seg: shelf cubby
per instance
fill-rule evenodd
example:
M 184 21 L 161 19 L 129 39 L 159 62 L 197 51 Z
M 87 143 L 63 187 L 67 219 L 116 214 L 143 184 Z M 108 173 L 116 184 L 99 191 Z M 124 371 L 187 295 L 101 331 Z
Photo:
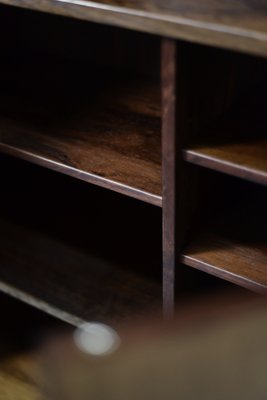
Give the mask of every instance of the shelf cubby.
M 133 317 L 159 310 L 161 306 L 161 272 L 160 261 L 161 255 L 160 234 L 161 210 L 129 198 L 126 202 L 123 196 L 110 192 L 103 202 L 103 189 L 93 190 L 84 183 L 44 169 L 4 157 L 1 162 L 1 170 L 9 168 L 9 178 L 2 176 L 2 186 L 0 228 L 0 290 L 63 320 L 74 325 L 90 320 L 106 322 L 125 321 Z M 147 223 L 142 232 L 138 232 L 139 220 L 145 216 Z M 18 168 L 20 172 L 20 182 L 15 181 Z M 147 238 L 151 228 L 155 230 Z M 110 209 L 118 210 L 110 214 Z M 137 220 L 135 212 L 140 216 Z M 157 242 L 157 249 L 153 248 Z
M 138 34 L 125 31 L 125 37 L 120 35 L 121 31 L 114 28 L 99 29 L 96 25 L 84 24 L 82 33 L 79 23 L 72 23 L 68 19 L 40 14 L 35 19 L 30 11 L 18 13 L 16 23 L 12 21 L 6 32 L 18 26 L 24 31 L 19 43 L 15 43 L 16 57 L 12 52 L 12 42 L 9 49 L 1 55 L 0 80 L 1 87 L 0 102 L 0 151 L 89 182 L 159 206 L 162 202 L 161 183 L 161 120 L 160 85 L 157 68 L 159 61 L 159 39 L 145 39 L 138 49 Z M 155 62 L 155 72 L 147 73 L 146 66 L 133 65 L 132 57 L 141 58 L 145 50 Z M 75 38 L 81 33 L 86 34 L 87 42 L 75 46 Z M 45 39 L 45 32 L 53 37 L 53 46 Z M 29 25 L 35 30 L 37 39 L 30 36 Z M 93 39 L 96 34 L 99 39 L 101 50 L 95 44 Z M 90 54 L 84 55 L 84 46 L 88 46 Z M 116 41 L 116 50 L 110 45 Z
M 150 313 L 160 302 L 166 317 L 173 317 L 178 286 L 183 285 L 181 268 L 196 276 L 205 275 L 184 266 L 184 264 L 261 293 L 266 293 L 267 260 L 265 219 L 267 199 L 266 66 L 267 43 L 265 17 L 258 23 L 262 5 L 254 5 L 249 10 L 245 1 L 233 9 L 229 4 L 222 7 L 207 1 L 203 8 L 196 2 L 187 8 L 184 2 L 160 4 L 156 1 L 135 4 L 114 0 L 108 2 L 42 1 L 0 1 L 0 36 L 6 39 L 0 42 L 0 155 L 2 187 L 0 218 L 0 289 L 73 324 L 90 319 L 105 320 L 123 319 L 143 312 Z
M 259 293 L 267 294 L 267 232 L 266 228 L 267 196 L 266 187 L 243 181 L 214 173 L 209 175 L 206 180 L 206 191 L 203 191 L 201 205 L 196 212 L 195 220 L 185 248 L 182 250 L 181 261 L 186 265 L 206 272 Z M 213 188 L 211 196 L 210 189 L 210 184 Z M 203 171 L 199 174 L 205 175 Z
M 241 178 L 257 183 L 267 185 L 267 141 L 266 106 L 267 102 L 266 91 L 267 85 L 266 71 L 264 75 L 256 85 L 253 85 L 253 77 L 248 84 L 248 89 L 241 91 L 229 109 L 226 109 L 220 117 L 205 125 L 187 145 L 183 152 L 183 156 L 185 161 Z M 251 74 L 257 76 L 257 70 L 252 69 Z M 262 66 L 266 68 L 267 64 L 262 61 Z

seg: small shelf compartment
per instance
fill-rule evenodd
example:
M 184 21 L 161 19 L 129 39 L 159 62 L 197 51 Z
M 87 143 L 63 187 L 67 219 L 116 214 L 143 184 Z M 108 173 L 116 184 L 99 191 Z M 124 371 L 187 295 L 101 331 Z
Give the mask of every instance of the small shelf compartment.
M 125 268 L 119 267 L 103 257 L 96 257 L 88 253 L 30 229 L 1 220 L 0 222 L 1 230 L 0 234 L 1 242 L 0 290 L 42 310 L 54 316 L 71 324 L 76 325 L 89 320 L 100 320 L 104 321 L 121 320 L 127 320 L 133 316 L 142 314 L 146 310 L 153 309 L 156 304 L 160 305 L 160 286 Z
M 42 168 L 4 157 L 1 162 L 1 170 L 9 169 L 9 177 L 2 176 L 3 194 L 1 198 L 0 235 L 1 244 L 0 253 L 0 290 L 15 297 L 71 324 L 78 325 L 84 321 L 95 320 L 106 322 L 123 321 L 161 309 L 161 210 L 112 192 L 103 196 L 103 189 L 89 186 L 82 182 Z M 140 219 L 148 221 L 140 233 L 139 229 Z M 13 183 L 20 169 L 20 182 Z
M 220 118 L 200 132 L 192 142 L 183 152 L 184 159 L 189 162 L 195 164 L 225 173 L 267 186 L 267 141 L 266 106 L 267 102 L 266 91 L 267 86 L 266 82 L 262 82 L 257 87 L 243 95 L 243 99 L 238 101 L 235 105 Z
M 248 242 L 239 239 L 238 235 L 227 236 L 223 231 L 222 233 L 215 231 L 209 230 L 198 235 L 193 239 L 191 244 L 186 247 L 182 256 L 182 262 L 186 265 L 198 269 L 234 283 L 257 292 L 267 294 L 267 244 L 253 244 L 248 237 Z
M 16 18 L 11 19 L 10 26 L 2 29 L 6 36 L 13 27 L 15 31 L 9 48 L 1 54 L 0 135 L 0 151 L 95 184 L 159 206 L 162 202 L 161 191 L 161 115 L 159 73 L 159 39 L 140 36 L 136 33 L 124 31 L 122 36 L 120 29 L 73 21 L 59 17 L 19 10 Z M 154 62 L 154 71 L 149 73 L 143 56 L 145 52 L 151 59 L 147 63 Z M 98 47 L 94 42 L 94 36 L 98 36 Z M 86 38 L 81 46 L 80 42 L 83 34 Z M 36 36 L 30 34 L 29 25 Z
M 244 287 L 260 293 L 267 294 L 267 231 L 266 227 L 267 207 L 267 196 L 266 187 L 244 182 L 238 179 L 225 176 L 218 176 L 218 172 L 213 175 L 209 173 L 206 182 L 206 191 L 202 192 L 201 208 L 198 209 L 196 219 L 190 234 L 187 244 L 182 252 L 181 261 L 186 265 L 209 273 Z M 213 188 L 211 196 L 210 189 L 211 185 Z

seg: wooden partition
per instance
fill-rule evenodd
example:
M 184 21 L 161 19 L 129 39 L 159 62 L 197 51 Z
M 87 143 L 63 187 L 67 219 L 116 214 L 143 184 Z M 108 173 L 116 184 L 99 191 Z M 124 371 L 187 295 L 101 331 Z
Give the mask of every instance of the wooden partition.
M 257 292 L 266 293 L 267 283 L 266 213 L 267 153 L 266 93 L 267 82 L 265 57 L 267 53 L 266 11 L 262 2 L 239 2 L 235 6 L 214 1 L 164 1 L 125 2 L 121 1 L 58 1 L 0 0 L 0 31 L 2 39 L 0 46 L 0 140 L 2 188 L 0 275 L 0 289 L 73 324 L 89 319 L 111 320 L 163 308 L 166 318 L 173 315 L 178 289 L 191 283 L 184 281 L 184 271 L 193 268 Z

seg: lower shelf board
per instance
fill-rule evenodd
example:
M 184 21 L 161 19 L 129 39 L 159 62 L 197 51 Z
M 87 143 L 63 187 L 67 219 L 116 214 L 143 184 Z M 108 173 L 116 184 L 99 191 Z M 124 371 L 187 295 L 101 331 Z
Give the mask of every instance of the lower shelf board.
M 206 127 L 205 132 L 201 133 L 189 147 L 183 151 L 183 156 L 185 160 L 191 163 L 215 170 L 244 179 L 264 185 L 267 185 L 267 163 L 266 114 L 266 82 L 252 92 L 243 97 L 245 99 L 235 106 L 231 111 L 216 122 L 213 122 L 210 127 Z
M 29 228 L 14 225 L 2 219 L 0 225 L 0 290 L 15 297 L 71 324 L 78 325 L 85 321 L 95 320 L 104 322 L 126 320 L 135 315 L 142 315 L 159 307 L 161 296 L 161 289 L 160 285 L 126 268 L 118 267 L 104 259 L 89 254 Z
M 204 233 L 193 240 L 191 244 L 186 247 L 180 260 L 186 265 L 206 272 L 234 283 L 259 293 L 267 294 L 267 244 L 259 242 L 258 244 L 242 241 L 233 241 L 227 236 L 222 236 L 211 233 Z
M 191 163 L 219 171 L 265 185 L 267 184 L 267 140 L 264 138 L 257 139 L 253 138 L 251 140 L 223 143 L 218 141 L 214 144 L 203 145 L 195 148 L 189 149 L 184 151 L 184 159 Z

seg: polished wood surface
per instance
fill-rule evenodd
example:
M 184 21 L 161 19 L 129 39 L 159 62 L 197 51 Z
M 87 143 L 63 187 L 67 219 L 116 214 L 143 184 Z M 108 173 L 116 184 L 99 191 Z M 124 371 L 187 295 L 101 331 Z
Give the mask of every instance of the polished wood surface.
M 128 31 L 122 37 L 120 29 L 112 27 L 95 25 L 73 19 L 67 19 L 43 13 L 34 13 L 18 8 L 1 6 L 0 19 L 1 34 L 7 36 L 8 40 L 2 45 L 0 79 L 3 90 L 0 99 L 1 108 L 0 115 L 1 134 L 6 141 L 2 150 L 85 180 L 161 206 L 161 168 L 160 127 L 161 122 L 159 72 L 159 38 Z
M 197 237 L 192 242 L 184 251 L 181 260 L 185 265 L 196 268 L 249 289 L 260 293 L 267 294 L 267 247 L 266 243 L 260 243 L 247 242 L 226 236 L 218 235 L 213 232 L 204 232 Z
M 97 320 L 107 322 L 111 320 L 127 320 L 135 315 L 140 315 L 159 306 L 161 294 L 160 286 L 126 267 L 118 267 L 104 257 L 99 257 L 34 230 L 13 224 L 1 219 L 1 244 L 0 255 L 1 259 L 0 274 L 0 290 L 8 294 L 40 309 L 73 325 L 78 325 L 84 321 Z
M 234 2 L 222 2 L 218 0 L 206 0 L 200 2 L 196 0 L 168 0 L 164 1 L 154 0 L 107 0 L 95 1 L 81 0 L 77 1 L 71 0 L 0 0 L 4 4 L 11 5 L 73 17 L 104 24 L 109 24 L 170 37 L 192 41 L 199 43 L 211 45 L 267 56 L 267 6 L 265 0 L 250 1 L 246 0 L 241 0 Z
M 261 195 L 257 195 L 252 207 L 247 205 L 236 224 L 235 213 L 250 189 L 240 189 L 239 197 L 228 175 L 221 191 L 215 180 L 207 179 L 208 189 L 205 199 L 201 199 L 202 184 L 198 177 L 203 169 L 208 174 L 214 170 L 233 175 L 265 185 L 267 181 L 265 104 L 257 86 L 253 96 L 246 90 L 261 82 L 265 59 L 238 52 L 266 55 L 266 6 L 261 2 L 248 3 L 244 0 L 232 5 L 208 1 L 204 4 L 173 2 L 100 2 L 54 0 L 50 1 L 4 1 L 0 8 L 8 12 L 2 15 L 1 33 L 9 39 L 1 45 L 0 152 L 13 157 L 15 174 L 7 167 L 2 168 L 2 179 L 21 189 L 15 193 L 10 186 L 6 192 L 2 183 L 3 196 L 0 228 L 3 246 L 0 251 L 0 289 L 73 324 L 97 317 L 105 321 L 116 318 L 123 319 L 152 308 L 161 297 L 160 278 L 163 283 L 163 306 L 166 317 L 173 314 L 175 302 L 175 289 L 182 283 L 183 263 L 256 291 L 266 292 L 266 236 L 263 224 L 266 204 L 260 204 Z M 33 186 L 39 182 L 41 194 L 36 200 L 36 192 L 30 190 L 27 198 L 23 200 L 25 174 L 15 164 L 15 157 L 43 166 L 42 170 L 69 180 L 64 197 L 50 177 L 36 177 Z M 250 105 L 240 109 L 234 104 L 236 99 L 260 99 L 255 116 Z M 84 200 L 85 187 L 100 194 L 95 203 L 91 192 L 77 218 L 75 212 Z M 86 185 L 76 196 L 74 188 L 81 180 L 94 185 Z M 260 216 L 254 225 L 243 225 L 244 221 L 254 217 L 255 210 Z M 25 8 L 55 13 L 60 16 L 34 12 Z M 113 202 L 110 196 L 119 196 L 123 202 Z M 132 29 L 126 30 L 100 24 L 115 25 Z M 154 33 L 160 36 L 138 33 L 133 30 Z M 254 60 L 260 60 L 263 67 L 258 68 Z M 25 162 L 31 170 L 38 167 Z M 22 7 L 5 7 L 4 3 Z M 161 60 L 161 81 L 158 73 Z M 196 42 L 191 44 L 176 38 Z M 203 217 L 199 222 L 197 212 Z M 82 22 L 78 19 L 99 23 Z
M 184 159 L 189 162 L 258 183 L 267 185 L 267 142 L 266 135 L 267 131 L 266 116 L 267 107 L 266 88 L 266 83 L 264 80 L 251 94 L 248 90 L 244 95 L 240 105 L 234 105 L 231 111 L 227 113 L 198 134 L 191 146 L 183 151 Z
M 162 106 L 163 110 L 162 129 L 162 152 L 163 156 L 162 161 L 163 183 L 163 252 L 163 284 L 164 314 L 168 318 L 174 314 L 175 295 L 175 285 L 176 255 L 176 225 L 175 221 L 176 217 L 176 161 L 176 116 L 175 112 L 176 108 L 176 59 L 177 51 L 175 42 L 167 39 L 163 39 L 161 47 L 162 67 L 161 65 L 162 81 Z
M 266 187 L 208 170 L 202 169 L 199 173 L 199 205 L 186 245 L 181 253 L 181 261 L 185 264 L 260 293 L 267 294 L 267 233 L 266 229 L 267 197 Z
M 262 138 L 257 140 L 253 138 L 237 143 L 233 142 L 225 143 L 218 143 L 214 145 L 201 145 L 197 148 L 185 150 L 184 155 L 185 160 L 195 164 L 233 175 L 242 178 L 265 185 L 267 184 L 267 139 Z
M 88 65 L 60 60 L 48 62 L 43 58 L 3 67 L 1 79 L 3 89 L 0 95 L 0 151 L 4 152 L 106 188 L 111 189 L 156 205 L 161 206 L 161 158 L 160 133 L 161 115 L 159 93 L 159 85 L 143 77 L 128 76 L 121 72 L 101 70 L 97 71 Z
M 161 209 L 150 205 L 95 186 L 89 185 L 84 182 L 23 161 L 2 155 L 0 159 L 1 180 L 0 219 L 0 284 L 1 290 L 71 323 L 77 324 L 83 320 L 98 318 L 105 322 L 111 319 L 131 319 L 133 315 L 152 312 L 154 308 L 161 307 Z

